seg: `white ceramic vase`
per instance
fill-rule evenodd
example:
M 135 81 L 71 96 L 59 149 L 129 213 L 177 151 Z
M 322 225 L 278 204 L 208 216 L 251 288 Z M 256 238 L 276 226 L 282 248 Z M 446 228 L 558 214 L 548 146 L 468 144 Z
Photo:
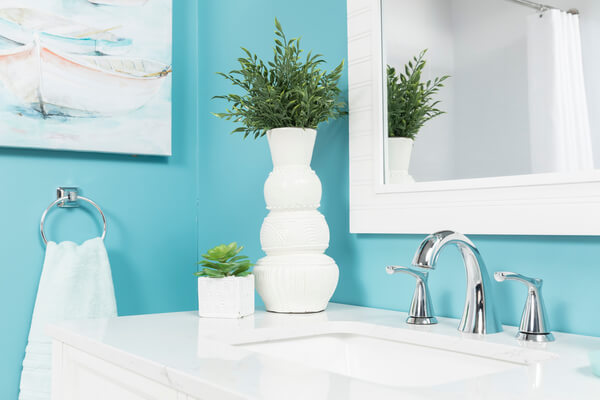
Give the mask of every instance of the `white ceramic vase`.
M 240 318 L 250 315 L 254 313 L 254 275 L 250 275 L 243 277 L 230 277 L 220 278 L 198 277 L 198 296 L 199 316 L 213 318 Z
M 256 277 L 256 289 L 263 300 L 268 311 L 286 313 L 303 313 L 324 311 L 337 286 L 339 271 L 335 261 L 323 253 L 329 247 L 329 229 L 324 216 L 316 210 L 320 205 L 322 191 L 320 180 L 310 166 L 317 130 L 298 128 L 279 128 L 268 131 L 267 135 L 274 167 L 265 184 L 264 191 L 268 212 L 261 229 L 261 244 L 266 256 L 258 261 L 253 271 Z
M 388 147 L 389 183 L 394 184 L 405 184 L 414 183 L 415 181 L 408 172 L 414 141 L 413 139 L 401 137 L 388 137 Z

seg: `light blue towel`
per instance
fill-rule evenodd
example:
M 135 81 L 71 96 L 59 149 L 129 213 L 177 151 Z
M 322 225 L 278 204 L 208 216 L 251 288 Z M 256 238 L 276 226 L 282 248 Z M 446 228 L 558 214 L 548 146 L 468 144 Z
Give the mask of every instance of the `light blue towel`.
M 48 242 L 31 325 L 21 379 L 19 400 L 49 400 L 51 393 L 51 339 L 45 334 L 45 328 L 48 324 L 64 320 L 115 317 L 117 314 L 112 277 L 107 253 L 102 238 L 95 238 L 78 245 L 72 242 L 63 242 L 59 244 Z

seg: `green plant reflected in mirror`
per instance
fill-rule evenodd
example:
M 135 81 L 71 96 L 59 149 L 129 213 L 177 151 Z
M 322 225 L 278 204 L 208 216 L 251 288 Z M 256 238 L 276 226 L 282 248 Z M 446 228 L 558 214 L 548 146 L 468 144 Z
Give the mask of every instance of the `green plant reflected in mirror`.
M 423 50 L 419 55 L 415 57 L 404 66 L 404 72 L 397 73 L 394 67 L 387 65 L 388 137 L 402 137 L 414 140 L 425 123 L 431 119 L 445 113 L 437 107 L 441 100 L 435 100 L 434 95 L 444 86 L 443 82 L 451 76 L 447 75 L 426 81 L 422 81 L 422 73 L 426 64 L 425 55 L 428 50 Z
M 388 178 L 390 183 L 401 184 L 414 183 L 414 179 L 408 172 L 414 141 L 422 127 L 430 120 L 445 113 L 445 112 L 437 108 L 441 100 L 436 100 L 435 96 L 444 85 L 443 82 L 448 79 L 449 75 L 437 77 L 432 80 L 423 81 L 422 76 L 426 63 L 425 56 L 427 51 L 426 49 L 405 64 L 403 71 L 398 73 L 394 67 L 387 65 L 387 91 L 388 159 L 389 171 Z

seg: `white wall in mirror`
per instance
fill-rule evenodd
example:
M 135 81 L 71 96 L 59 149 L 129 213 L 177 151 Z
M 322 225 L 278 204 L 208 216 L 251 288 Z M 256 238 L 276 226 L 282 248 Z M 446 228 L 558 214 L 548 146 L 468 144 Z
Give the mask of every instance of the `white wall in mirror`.
M 551 104 L 544 105 L 552 84 L 552 77 L 541 74 L 547 57 L 543 54 L 535 65 L 536 51 L 528 51 L 528 40 L 532 42 L 532 34 L 528 30 L 532 23 L 544 29 L 545 23 L 536 10 L 505 0 L 382 0 L 382 34 L 384 63 L 402 71 L 411 58 L 427 48 L 424 80 L 444 75 L 451 75 L 435 98 L 446 113 L 427 122 L 416 137 L 409 169 L 416 182 L 508 176 L 545 172 L 565 172 L 571 169 L 560 165 L 561 154 L 556 155 L 546 133 L 552 122 Z M 600 20 L 600 5 L 592 0 L 552 1 L 553 6 L 566 9 L 577 8 L 580 12 L 585 87 L 581 94 L 591 110 L 600 108 L 600 77 L 596 72 L 600 66 L 600 48 L 594 44 Z M 591 129 L 587 136 L 595 146 L 583 145 L 583 151 L 568 152 L 572 158 L 581 159 L 593 155 L 596 165 L 600 165 L 600 114 L 590 113 L 589 118 Z M 534 47 L 538 53 L 546 54 L 543 37 Z M 540 111 L 531 115 L 532 103 Z M 594 167 L 592 159 L 584 168 L 589 169 Z M 387 183 L 406 183 L 398 180 L 393 182 L 386 176 Z M 542 35 L 551 37 L 551 32 L 543 31 Z M 574 105 L 574 111 L 583 108 Z M 568 105 L 577 103 L 564 100 Z
M 384 185 L 384 127 L 384 62 L 382 6 L 387 0 L 348 0 L 349 100 L 350 119 L 350 230 L 356 233 L 430 233 L 439 229 L 451 229 L 470 234 L 534 234 L 593 235 L 600 234 L 600 172 L 596 170 L 574 173 L 526 174 L 525 167 L 530 161 L 518 162 L 513 159 L 519 154 L 528 154 L 525 144 L 515 151 L 516 146 L 507 144 L 527 117 L 523 110 L 524 99 L 514 96 L 507 100 L 490 99 L 487 89 L 474 87 L 472 103 L 487 102 L 502 110 L 501 115 L 515 117 L 510 121 L 499 119 L 500 123 L 490 123 L 491 117 L 481 112 L 471 115 L 473 130 L 494 129 L 493 141 L 486 145 L 492 152 L 470 152 L 471 160 L 447 150 L 457 139 L 449 135 L 445 137 L 434 130 L 457 126 L 460 113 L 454 100 L 459 95 L 456 82 L 446 88 L 444 110 L 452 112 L 432 120 L 418 140 L 422 140 L 423 149 L 415 148 L 415 156 L 423 155 L 410 166 L 416 167 L 420 181 L 410 185 Z M 440 23 L 422 35 L 439 39 L 438 47 L 426 46 L 435 57 L 431 57 L 431 77 L 446 73 L 437 69 L 449 64 L 456 69 L 457 46 L 446 47 L 449 40 L 443 33 L 452 27 L 454 33 L 457 28 L 441 22 L 445 14 L 452 11 L 451 3 L 467 2 L 475 5 L 460 18 L 468 18 L 470 12 L 479 13 L 489 7 L 491 17 L 498 8 L 508 7 L 525 24 L 524 19 L 533 11 L 503 0 L 423 0 L 416 2 L 396 0 L 406 4 L 405 11 L 417 8 L 420 14 L 412 19 L 414 30 L 428 19 Z M 491 86 L 503 89 L 516 85 L 527 85 L 521 65 L 491 77 L 494 81 Z M 570 3 L 564 1 L 551 3 L 567 8 L 578 7 L 583 15 L 600 15 L 600 2 L 576 0 Z M 497 37 L 497 46 L 510 53 L 512 47 L 523 50 L 512 27 L 497 23 L 507 36 Z M 420 35 L 408 32 L 404 38 L 406 54 L 413 54 L 424 47 Z M 463 35 L 475 37 L 481 26 L 491 24 L 486 18 L 480 18 L 461 26 Z M 434 157 L 454 164 L 450 170 L 429 164 Z M 425 148 L 427 142 L 439 145 L 447 151 Z M 600 90 L 589 97 L 590 104 L 600 100 Z M 455 171 L 470 171 L 464 179 L 456 179 Z M 465 44 L 465 65 L 469 65 L 469 57 L 474 57 Z M 494 166 L 508 164 L 511 169 L 494 172 Z M 498 64 L 489 61 L 484 67 L 498 70 Z M 443 7 L 435 7 L 436 3 L 448 3 Z M 481 173 L 481 165 L 489 170 Z M 494 157 L 503 162 L 494 164 Z M 402 29 L 411 30 L 406 24 Z M 475 164 L 478 159 L 484 164 Z

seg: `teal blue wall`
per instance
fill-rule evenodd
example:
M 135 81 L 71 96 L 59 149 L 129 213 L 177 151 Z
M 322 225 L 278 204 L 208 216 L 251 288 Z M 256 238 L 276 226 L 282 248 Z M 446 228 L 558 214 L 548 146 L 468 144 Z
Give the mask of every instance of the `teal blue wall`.
M 196 2 L 175 0 L 174 8 L 173 158 L 139 157 L 84 153 L 0 149 L 0 270 L 0 400 L 12 400 L 17 398 L 20 369 L 44 252 L 38 229 L 41 213 L 53 199 L 55 188 L 61 185 L 76 185 L 81 187 L 87 196 L 97 201 L 106 212 L 109 228 L 106 243 L 112 267 L 119 311 L 121 315 L 195 309 L 197 305 L 195 283 L 192 273 L 196 269 L 197 237 L 196 205 L 197 173 L 197 19 Z M 55 210 L 48 218 L 48 236 L 54 240 L 68 240 L 81 241 L 97 235 L 100 230 L 97 214 L 81 210 Z
M 261 255 L 258 233 L 265 214 L 262 186 L 271 168 L 266 140 L 243 140 L 238 136 L 228 135 L 234 125 L 212 117 L 209 112 L 223 111 L 224 104 L 209 98 L 230 91 L 232 86 L 213 74 L 217 71 L 228 71 L 236 66 L 236 58 L 241 55 L 239 46 L 244 46 L 266 57 L 270 57 L 273 34 L 273 19 L 276 15 L 290 36 L 303 36 L 303 47 L 323 53 L 332 65 L 347 56 L 346 15 L 346 0 L 307 0 L 300 2 L 269 0 L 222 0 L 202 3 L 200 7 L 200 54 L 205 56 L 200 65 L 200 83 L 199 118 L 201 151 L 200 166 L 200 189 L 202 193 L 200 207 L 200 247 L 207 247 L 219 242 L 236 240 L 247 245 L 249 254 L 257 258 Z M 423 235 L 350 235 L 348 220 L 348 120 L 341 120 L 320 127 L 312 166 L 322 180 L 324 193 L 321 210 L 327 218 L 331 229 L 331 246 L 327 253 L 336 259 L 340 268 L 340 282 L 333 299 L 339 302 L 407 311 L 415 283 L 407 276 L 386 276 L 384 266 L 391 264 L 408 264 Z M 542 237 L 474 236 L 474 240 L 479 247 L 491 271 L 506 269 L 545 278 L 544 292 L 551 322 L 556 330 L 600 336 L 600 262 L 598 257 L 600 238 L 584 237 Z M 432 273 L 430 280 L 433 301 L 438 315 L 460 317 L 463 308 L 465 285 L 465 274 L 456 249 L 447 249 L 440 257 L 439 268 Z M 496 286 L 497 302 L 503 323 L 518 325 L 526 293 L 524 288 L 513 282 Z M 340 84 L 347 93 L 347 76 Z

